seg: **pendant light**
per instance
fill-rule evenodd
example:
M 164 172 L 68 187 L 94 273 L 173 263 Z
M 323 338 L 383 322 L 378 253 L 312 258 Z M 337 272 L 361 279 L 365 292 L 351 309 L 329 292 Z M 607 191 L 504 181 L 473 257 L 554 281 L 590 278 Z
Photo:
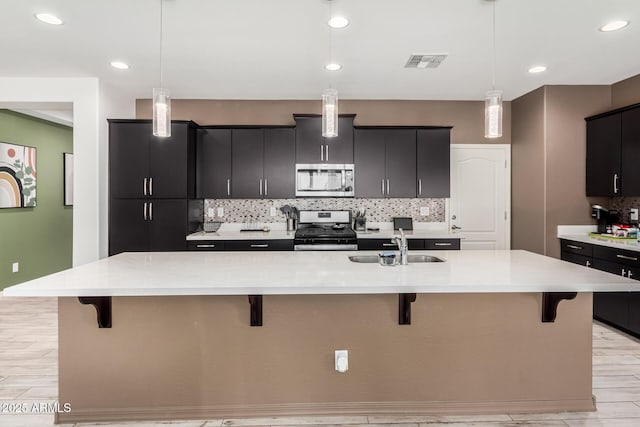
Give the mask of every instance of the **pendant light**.
M 493 54 L 492 77 L 492 89 L 486 93 L 485 100 L 485 138 L 497 138 L 502 137 L 502 118 L 503 114 L 502 91 L 495 89 L 496 48 L 495 23 L 495 4 L 496 0 L 487 0 L 492 2 L 492 20 Z
M 153 135 L 159 137 L 171 137 L 171 101 L 169 89 L 163 87 L 163 0 L 160 0 L 160 88 L 153 88 Z
M 338 91 L 332 88 L 330 76 L 330 82 L 329 89 L 324 89 L 322 96 L 322 137 L 338 137 Z M 332 42 L 332 35 L 333 29 L 331 26 L 329 29 L 329 63 L 324 68 L 330 72 L 339 70 L 341 67 L 337 66 L 333 61 Z M 332 0 L 329 0 L 330 10 L 330 20 L 332 17 Z

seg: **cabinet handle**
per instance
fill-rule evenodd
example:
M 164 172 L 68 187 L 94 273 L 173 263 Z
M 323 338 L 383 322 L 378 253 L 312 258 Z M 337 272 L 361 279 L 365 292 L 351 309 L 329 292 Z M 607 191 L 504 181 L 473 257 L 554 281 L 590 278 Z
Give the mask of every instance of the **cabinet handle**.
M 397 247 L 397 244 L 393 243 L 383 243 L 382 246 L 385 247 Z
M 381 182 L 381 192 L 383 196 L 385 194 L 384 187 L 384 179 L 382 179 Z
M 420 178 L 418 181 L 418 195 L 421 196 L 422 194 L 422 181 Z
M 149 179 L 149 196 L 152 196 L 153 194 L 153 179 L 151 176 Z
M 144 178 L 143 183 L 143 195 L 146 196 L 147 196 L 147 188 L 148 178 Z
M 579 250 L 583 250 L 583 247 L 569 244 L 567 244 L 567 247 L 573 249 Z
M 251 244 L 250 247 L 253 248 L 267 248 L 270 246 L 267 244 Z
M 389 179 L 387 179 L 386 182 L 387 185 L 385 186 L 387 187 L 386 190 L 387 195 L 391 194 L 390 193 L 389 183 Z
M 214 244 L 197 244 L 196 246 L 199 248 L 214 248 L 217 246 Z
M 321 161 L 324 161 L 324 145 L 321 145 Z
M 622 269 L 621 275 L 624 277 L 626 277 L 626 273 L 625 269 Z
M 436 246 L 450 246 L 453 244 L 449 242 L 437 242 L 433 244 Z
M 227 195 L 230 196 L 230 179 L 227 179 Z
M 267 196 L 268 194 L 268 181 L 265 177 L 264 182 L 264 195 Z
M 591 267 L 591 263 L 588 259 L 586 262 L 586 267 Z
M 325 160 L 328 161 L 329 161 L 329 146 L 328 144 L 324 147 L 326 147 L 326 153 Z
M 636 261 L 639 259 L 636 257 L 632 257 L 624 255 L 618 254 L 617 253 L 616 257 L 622 259 Z
M 149 220 L 152 221 L 153 221 L 153 203 L 151 202 L 149 202 Z
M 630 278 L 632 277 L 632 273 L 631 270 L 628 270 L 628 274 L 627 277 Z
M 148 220 L 147 207 L 147 202 L 144 202 L 143 207 L 143 215 L 144 221 L 146 221 Z
M 617 194 L 619 189 L 617 185 L 618 181 L 619 178 L 617 173 L 614 173 L 613 185 L 614 189 L 614 194 Z
M 262 184 L 263 186 L 263 181 L 261 178 L 259 181 L 259 195 L 262 196 L 263 194 L 263 189 Z

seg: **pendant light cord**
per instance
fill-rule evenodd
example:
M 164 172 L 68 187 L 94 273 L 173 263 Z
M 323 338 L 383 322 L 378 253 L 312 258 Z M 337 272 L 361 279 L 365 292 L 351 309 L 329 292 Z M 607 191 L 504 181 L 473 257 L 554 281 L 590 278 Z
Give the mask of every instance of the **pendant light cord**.
M 493 0 L 492 11 L 492 35 L 493 51 L 492 80 L 492 89 L 495 90 L 495 84 L 496 62 L 496 12 L 495 14 L 496 5 L 495 7 L 496 0 Z
M 159 37 L 160 45 L 160 88 L 164 87 L 163 86 L 163 0 L 160 0 L 160 39 Z
M 333 64 L 333 29 L 331 26 L 327 26 L 329 27 L 329 57 L 330 55 L 329 62 L 331 64 Z M 329 21 L 332 17 L 333 0 L 329 0 Z M 331 70 L 329 73 L 329 88 L 332 89 L 332 82 L 333 78 Z

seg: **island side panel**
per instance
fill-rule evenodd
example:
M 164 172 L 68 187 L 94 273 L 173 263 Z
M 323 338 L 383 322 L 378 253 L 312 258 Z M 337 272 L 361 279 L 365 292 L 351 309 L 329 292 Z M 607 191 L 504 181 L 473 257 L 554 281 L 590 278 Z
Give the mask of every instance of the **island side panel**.
M 328 295 L 264 296 L 263 327 L 249 327 L 249 304 L 246 296 L 113 297 L 113 328 L 98 329 L 94 307 L 80 304 L 76 298 L 59 298 L 59 339 L 60 401 L 71 403 L 73 411 L 58 416 L 59 422 L 134 419 L 160 419 L 302 414 L 391 413 L 499 413 L 540 411 L 593 410 L 592 395 L 591 337 L 592 294 L 581 292 L 575 300 L 560 302 L 556 323 L 541 323 L 541 293 L 517 294 L 419 294 L 412 306 L 412 325 L 398 325 L 398 295 Z M 334 371 L 334 350 L 349 350 L 349 371 L 343 374 Z

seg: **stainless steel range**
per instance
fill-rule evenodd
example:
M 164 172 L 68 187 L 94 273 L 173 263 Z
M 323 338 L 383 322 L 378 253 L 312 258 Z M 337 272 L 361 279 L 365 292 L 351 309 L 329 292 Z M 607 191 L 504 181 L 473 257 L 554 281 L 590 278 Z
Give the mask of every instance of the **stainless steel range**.
M 294 240 L 294 251 L 313 250 L 357 250 L 357 239 L 355 231 L 351 228 L 351 211 L 303 211 L 299 212 L 299 223 Z

